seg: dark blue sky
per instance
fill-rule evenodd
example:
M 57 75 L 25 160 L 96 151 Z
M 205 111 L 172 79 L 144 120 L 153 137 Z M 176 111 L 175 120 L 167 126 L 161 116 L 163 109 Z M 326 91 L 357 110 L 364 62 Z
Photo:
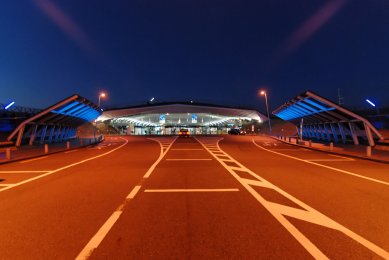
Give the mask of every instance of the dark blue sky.
M 368 106 L 364 100 L 368 97 L 381 105 L 389 105 L 389 0 L 334 0 L 330 1 L 308 0 L 281 1 L 179 0 L 170 1 L 150 0 L 117 1 L 97 0 L 92 1 L 66 0 L 6 0 L 1 2 L 0 15 L 0 103 L 14 100 L 20 105 L 36 107 L 46 107 L 74 93 L 78 93 L 96 102 L 99 90 L 106 90 L 109 96 L 102 106 L 123 106 L 145 102 L 153 96 L 159 101 L 188 100 L 253 107 L 264 110 L 264 100 L 256 95 L 261 86 L 267 86 L 270 104 L 273 109 L 305 90 L 312 90 L 323 96 L 336 101 L 338 87 L 344 97 L 346 106 Z

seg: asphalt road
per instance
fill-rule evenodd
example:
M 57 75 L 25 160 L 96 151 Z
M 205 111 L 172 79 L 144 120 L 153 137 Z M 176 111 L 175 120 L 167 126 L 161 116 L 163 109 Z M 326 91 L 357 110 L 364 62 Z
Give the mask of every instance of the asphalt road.
M 194 138 L 156 137 L 110 137 L 99 145 L 0 166 L 0 259 L 228 259 L 389 259 L 389 165 L 327 154 L 287 145 L 266 137 L 252 136 L 199 137 Z

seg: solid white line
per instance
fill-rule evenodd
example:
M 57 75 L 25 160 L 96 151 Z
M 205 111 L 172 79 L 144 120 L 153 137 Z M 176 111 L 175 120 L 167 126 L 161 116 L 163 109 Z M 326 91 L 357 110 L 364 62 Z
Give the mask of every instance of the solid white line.
M 160 155 L 159 157 L 149 169 L 143 177 L 144 178 L 149 178 L 150 174 L 151 175 L 155 168 L 163 158 L 165 155 L 169 150 L 175 141 L 176 141 L 177 137 L 175 138 L 174 138 L 170 144 L 166 149 L 164 152 L 164 148 L 161 142 L 160 141 L 156 139 L 150 138 L 148 139 L 157 142 L 160 144 Z
M 320 223 L 320 225 L 337 230 L 341 232 L 385 259 L 389 259 L 389 252 L 388 252 L 371 242 L 343 226 L 311 207 L 291 195 L 253 172 L 237 161 L 234 162 L 240 167 L 260 181 L 259 186 L 270 188 L 297 204 L 305 210 L 300 210 L 279 204 L 267 201 L 251 186 L 249 184 L 246 179 L 242 178 L 233 171 L 222 161 L 213 155 L 235 178 L 239 182 L 255 197 L 257 201 L 263 205 L 296 239 L 315 259 L 328 259 L 308 238 L 291 223 L 287 220 L 286 216 L 291 216 L 295 218 L 298 216 L 292 213 L 298 213 L 304 217 L 299 219 L 315 223 Z M 218 139 L 217 145 L 221 151 L 225 153 L 219 146 Z M 206 148 L 197 138 L 195 139 Z M 278 209 L 283 208 L 282 212 Z M 252 140 L 255 145 L 257 144 Z
M 115 210 L 112 214 L 106 221 L 103 225 L 91 239 L 79 254 L 76 258 L 76 260 L 84 260 L 89 258 L 92 253 L 100 244 L 109 232 L 120 217 L 124 210 L 127 201 L 133 199 L 141 188 L 142 187 L 138 185 L 133 188 L 131 192 L 127 195 L 126 200 L 126 201 L 121 204 L 116 211 Z
M 93 237 L 79 254 L 76 258 L 76 260 L 83 260 L 88 259 L 91 254 L 92 254 L 93 250 L 97 248 L 102 241 L 119 218 L 122 213 L 122 211 L 115 211 L 108 219 Z
M 203 149 L 187 149 L 181 148 L 183 149 L 177 148 L 171 149 L 173 151 L 174 150 L 178 150 L 182 151 L 187 150 L 205 150 Z
M 347 161 L 350 162 L 350 160 L 344 159 L 331 159 L 320 158 L 316 159 L 306 159 L 306 161 L 319 162 L 321 161 L 326 162 L 343 162 Z
M 300 161 L 318 166 L 336 171 L 343 173 L 360 178 L 374 182 L 382 184 L 387 185 L 389 186 L 389 182 L 387 182 L 379 180 L 361 175 L 347 171 L 332 167 L 317 163 L 302 159 L 288 155 L 281 153 L 276 152 L 265 148 L 257 144 L 253 138 L 252 140 L 253 144 L 259 148 L 264 150 L 270 152 L 289 158 Z
M 70 153 L 74 152 L 79 151 L 78 149 L 76 150 L 74 150 L 63 152 L 67 154 Z
M 351 161 L 355 161 L 355 159 L 342 156 L 331 154 L 326 154 L 333 157 L 336 157 L 344 159 Z
M 89 158 L 83 160 L 72 164 L 67 165 L 45 173 L 46 174 L 39 175 L 34 177 L 17 183 L 12 186 L 7 187 L 1 190 L 0 191 L 1 192 L 33 181 L 44 177 L 55 173 L 72 167 L 89 161 L 105 156 L 125 146 L 128 142 L 129 141 L 121 137 L 121 139 L 125 140 L 125 143 L 113 149 L 112 150 L 102 154 Z
M 14 184 L 0 184 L 0 186 L 12 186 Z
M 137 187 L 136 185 L 126 198 L 127 199 L 133 199 L 136 195 L 140 189 L 141 187 L 139 184 Z
M 179 192 L 218 192 L 236 192 L 240 190 L 236 188 L 231 188 L 229 189 L 147 189 L 143 192 L 154 193 L 162 193 Z
M 168 161 L 209 161 L 213 159 L 211 159 L 165 159 Z
M 44 173 L 49 172 L 49 170 L 43 171 L 31 171 L 25 170 L 27 171 L 22 170 L 24 171 L 0 171 L 0 173 Z
M 291 149 L 285 148 L 277 148 L 273 149 L 270 150 L 274 151 L 297 151 L 302 152 L 300 151 L 312 152 L 312 150 L 305 149 L 301 148 L 296 149 L 292 148 Z
M 40 157 L 32 159 L 22 161 L 19 163 L 25 163 L 38 160 L 47 158 L 49 156 L 42 156 L 44 157 Z

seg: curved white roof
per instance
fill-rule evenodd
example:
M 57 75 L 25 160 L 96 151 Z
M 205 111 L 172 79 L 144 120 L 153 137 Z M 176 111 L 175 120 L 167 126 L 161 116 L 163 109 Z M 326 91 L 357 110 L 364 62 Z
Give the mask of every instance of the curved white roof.
M 104 111 L 103 113 L 97 120 L 102 121 L 111 119 L 126 118 L 141 118 L 147 115 L 160 115 L 164 114 L 179 117 L 179 115 L 189 114 L 193 114 L 215 116 L 214 118 L 240 118 L 251 119 L 256 120 L 260 122 L 268 120 L 266 116 L 254 110 L 235 108 L 207 105 L 171 103 L 170 103 L 168 104 L 157 104 L 142 106 L 125 108 L 121 109 L 116 109 Z M 150 120 L 154 121 L 159 119 L 153 119 L 148 118 L 149 122 Z

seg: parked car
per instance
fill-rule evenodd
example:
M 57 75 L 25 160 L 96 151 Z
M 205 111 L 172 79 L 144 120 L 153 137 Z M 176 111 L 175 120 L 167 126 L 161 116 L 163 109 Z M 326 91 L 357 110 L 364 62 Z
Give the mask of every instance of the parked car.
M 231 129 L 228 131 L 228 134 L 233 135 L 239 135 L 240 134 L 240 130 L 235 128 Z
M 235 135 L 245 135 L 246 133 L 243 129 L 233 128 L 234 129 L 230 129 L 228 132 L 228 134 Z
M 180 128 L 179 134 L 178 132 L 179 137 L 189 137 L 190 135 L 189 131 L 187 130 L 189 129 L 186 129 L 182 128 L 181 130 Z

